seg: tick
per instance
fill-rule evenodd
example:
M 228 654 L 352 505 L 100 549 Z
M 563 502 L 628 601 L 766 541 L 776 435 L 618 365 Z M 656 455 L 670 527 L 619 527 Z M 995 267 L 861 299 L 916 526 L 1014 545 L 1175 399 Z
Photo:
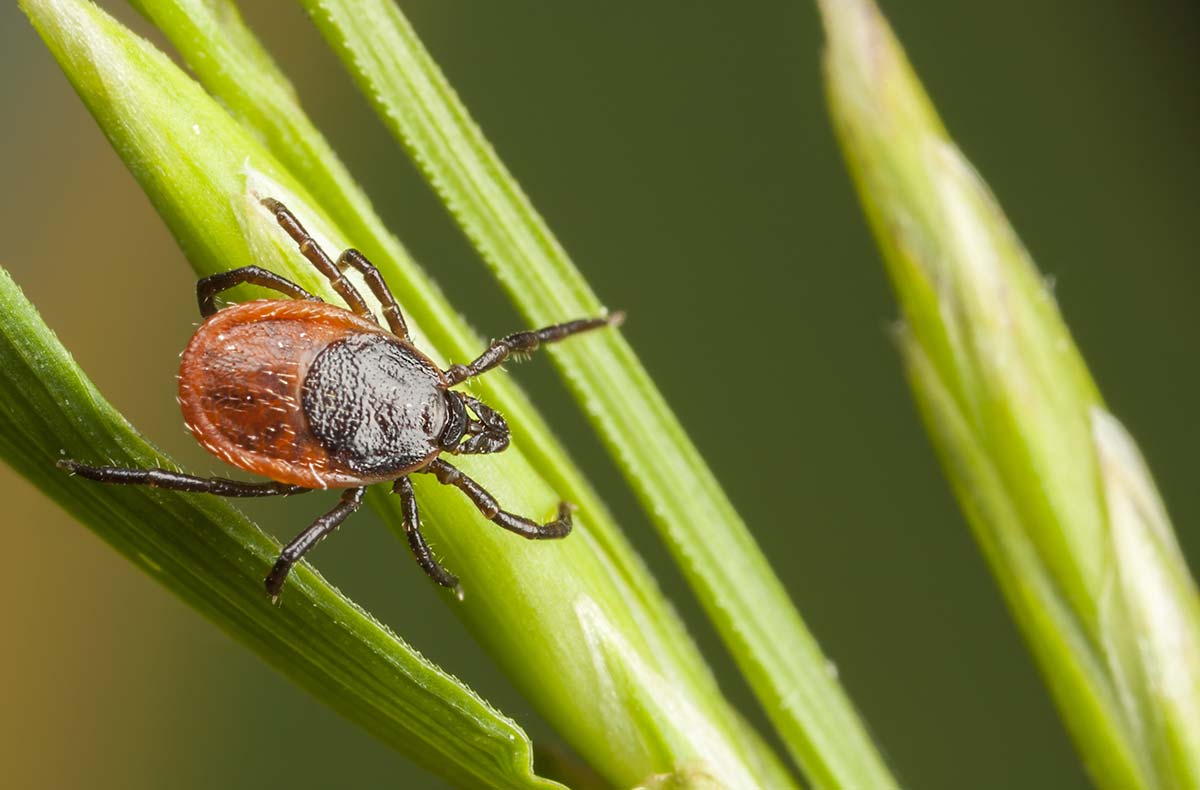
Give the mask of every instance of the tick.
M 179 399 L 186 425 L 203 447 L 234 467 L 271 479 L 261 483 L 191 476 L 160 468 L 144 469 L 87 465 L 65 458 L 57 465 L 79 476 L 103 483 L 137 485 L 230 497 L 288 496 L 318 489 L 344 489 L 337 506 L 320 517 L 284 547 L 264 582 L 269 596 L 277 598 L 293 565 L 360 506 L 367 485 L 389 481 L 401 501 L 406 535 L 418 564 L 437 584 L 458 589 L 458 579 L 439 565 L 423 537 L 410 474 L 427 474 L 462 491 L 486 518 L 525 539 L 560 539 L 571 533 L 571 507 L 563 501 L 554 520 L 542 524 L 502 510 L 491 494 L 440 456 L 502 452 L 510 442 L 509 425 L 497 411 L 453 387 L 500 365 L 513 354 L 523 354 L 578 333 L 621 323 L 621 313 L 518 332 L 496 341 L 469 365 L 455 364 L 443 371 L 413 344 L 400 308 L 378 270 L 359 251 L 347 249 L 333 262 L 283 204 L 268 197 L 261 202 L 351 309 L 330 305 L 289 280 L 255 265 L 203 277 L 196 286 L 202 322 L 183 353 L 179 376 Z M 244 282 L 277 291 L 290 299 L 251 301 L 217 310 L 215 296 Z M 382 306 L 385 330 L 344 272 L 355 269 Z

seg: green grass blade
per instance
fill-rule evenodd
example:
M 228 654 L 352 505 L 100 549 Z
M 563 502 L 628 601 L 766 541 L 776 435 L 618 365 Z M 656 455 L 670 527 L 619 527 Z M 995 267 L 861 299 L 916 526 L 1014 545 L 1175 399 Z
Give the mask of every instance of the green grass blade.
M 616 458 L 795 758 L 818 786 L 887 787 L 894 783 L 816 645 L 758 547 L 633 352 L 617 334 L 551 348 L 559 368 Z M 418 165 L 527 319 L 536 326 L 601 310 L 600 303 L 476 127 L 398 9 L 388 1 L 303 0 L 316 23 Z
M 1048 289 L 986 186 L 949 138 L 885 20 L 870 0 L 821 0 L 829 43 L 825 66 L 835 125 L 905 316 L 900 341 L 917 401 L 960 501 L 1097 785 L 1115 790 L 1200 787 L 1200 600 L 1153 482 L 1131 438 L 1108 412 Z
M 529 789 L 559 787 L 531 774 L 532 749 L 523 731 L 461 683 L 425 659 L 308 568 L 298 568 L 280 607 L 272 606 L 262 590 L 262 579 L 279 551 L 279 545 L 223 500 L 134 487 L 100 486 L 70 476 L 54 466 L 60 456 L 134 466 L 173 465 L 138 436 L 88 380 L 5 271 L 0 269 L 0 436 L 0 457 L 148 574 L 318 698 L 430 770 L 464 787 Z
M 451 605 L 516 683 L 574 747 L 615 784 L 632 786 L 657 777 L 699 787 L 705 779 L 730 787 L 794 786 L 751 732 L 745 730 L 706 674 L 698 680 L 699 658 L 680 659 L 695 648 L 688 642 L 660 651 L 656 647 L 675 640 L 677 623 L 660 619 L 667 605 L 645 606 L 640 592 L 653 587 L 646 579 L 627 585 L 626 573 L 638 573 L 638 562 L 611 553 L 613 546 L 582 511 L 578 514 L 575 533 L 567 540 L 529 544 L 487 524 L 461 495 L 419 475 L 416 480 L 427 532 L 446 566 L 459 573 L 468 592 L 465 602 Z M 178 240 L 197 272 L 208 273 L 251 262 L 285 274 L 316 293 L 330 293 L 257 201 L 266 194 L 283 200 L 304 220 L 323 247 L 336 250 L 348 246 L 348 238 L 299 181 L 253 136 L 162 55 L 89 4 L 78 0 L 28 0 L 24 3 L 79 93 Z M 559 494 L 535 469 L 519 447 L 495 459 L 460 458 L 457 462 L 512 510 L 536 516 L 551 514 Z M 396 499 L 374 490 L 370 499 L 394 529 L 401 529 Z M 415 336 L 437 359 L 445 355 L 417 322 Z M 419 289 L 406 295 L 405 305 L 432 297 Z M 402 547 L 396 562 L 416 573 Z

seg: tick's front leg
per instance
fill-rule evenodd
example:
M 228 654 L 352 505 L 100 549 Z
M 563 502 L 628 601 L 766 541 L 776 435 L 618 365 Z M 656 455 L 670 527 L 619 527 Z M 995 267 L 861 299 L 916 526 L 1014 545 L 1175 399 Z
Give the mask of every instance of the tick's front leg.
M 576 320 L 539 329 L 516 332 L 493 342 L 489 348 L 469 365 L 452 365 L 445 373 L 451 387 L 501 365 L 511 354 L 531 353 L 544 344 L 559 341 L 576 334 L 609 326 L 618 326 L 624 321 L 624 313 L 619 311 L 604 317 Z

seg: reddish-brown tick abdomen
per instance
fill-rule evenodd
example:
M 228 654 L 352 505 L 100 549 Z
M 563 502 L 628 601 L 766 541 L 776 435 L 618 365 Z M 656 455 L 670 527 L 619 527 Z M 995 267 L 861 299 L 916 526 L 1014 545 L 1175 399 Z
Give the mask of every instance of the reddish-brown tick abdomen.
M 242 469 L 280 482 L 314 488 L 349 487 L 374 482 L 333 457 L 314 436 L 303 408 L 302 386 L 315 358 L 331 344 L 356 335 L 390 335 L 372 323 L 338 307 L 319 302 L 297 301 L 255 301 L 227 307 L 208 318 L 199 328 L 182 355 L 178 395 L 186 424 L 203 447 L 227 462 Z

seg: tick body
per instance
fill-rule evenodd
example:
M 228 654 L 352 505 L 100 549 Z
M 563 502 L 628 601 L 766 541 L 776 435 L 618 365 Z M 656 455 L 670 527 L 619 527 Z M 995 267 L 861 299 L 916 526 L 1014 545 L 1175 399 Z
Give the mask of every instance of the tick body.
M 198 329 L 182 356 L 179 380 L 179 399 L 186 424 L 203 447 L 232 465 L 274 480 L 311 489 L 356 486 L 392 480 L 427 464 L 442 450 L 441 439 L 449 413 L 445 376 L 424 354 L 395 336 L 341 308 L 321 302 L 297 301 L 256 301 L 228 307 L 213 315 Z
M 134 484 L 235 497 L 287 495 L 328 488 L 344 489 L 339 503 L 286 546 L 265 581 L 268 594 L 277 597 L 293 564 L 359 507 L 366 485 L 389 481 L 402 501 L 406 533 L 417 562 L 440 585 L 457 588 L 457 579 L 438 564 L 421 534 L 418 510 L 409 475 L 426 473 L 463 491 L 487 519 L 528 539 L 564 538 L 571 530 L 570 507 L 562 502 L 556 519 L 544 525 L 504 511 L 486 490 L 441 458 L 441 454 L 494 453 L 509 446 L 509 429 L 501 414 L 451 387 L 500 365 L 511 353 L 524 353 L 574 334 L 619 323 L 621 315 L 581 320 L 514 334 L 495 342 L 475 362 L 443 370 L 412 344 L 400 309 L 377 270 L 356 250 L 346 250 L 335 262 L 325 255 L 285 206 L 268 198 L 262 202 L 299 246 L 301 253 L 326 276 L 350 309 L 328 304 L 282 277 L 253 265 L 200 279 L 196 292 L 205 319 L 182 354 L 178 394 L 186 425 L 202 446 L 232 466 L 270 479 L 268 483 L 248 483 L 222 478 L 199 478 L 166 470 L 90 466 L 66 459 L 58 465 L 83 477 L 105 483 Z M 290 299 L 248 302 L 216 310 L 215 295 L 244 282 L 276 290 Z M 356 269 L 381 304 L 387 328 L 381 327 L 344 271 Z

